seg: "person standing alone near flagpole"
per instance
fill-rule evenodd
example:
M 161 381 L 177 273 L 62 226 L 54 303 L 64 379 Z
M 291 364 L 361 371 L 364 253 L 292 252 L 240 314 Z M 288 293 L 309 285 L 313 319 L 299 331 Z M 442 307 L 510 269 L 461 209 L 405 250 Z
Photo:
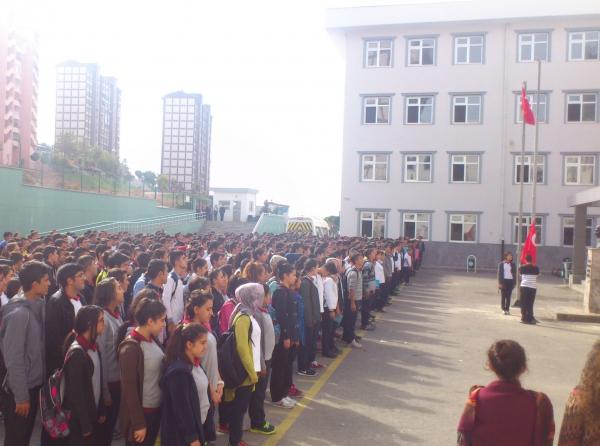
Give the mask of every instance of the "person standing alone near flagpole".
M 513 256 L 511 252 L 506 252 L 503 257 L 503 261 L 498 264 L 498 286 L 501 293 L 501 308 L 505 316 L 506 315 L 510 315 L 510 309 L 511 297 L 516 281 L 516 268 L 513 262 Z

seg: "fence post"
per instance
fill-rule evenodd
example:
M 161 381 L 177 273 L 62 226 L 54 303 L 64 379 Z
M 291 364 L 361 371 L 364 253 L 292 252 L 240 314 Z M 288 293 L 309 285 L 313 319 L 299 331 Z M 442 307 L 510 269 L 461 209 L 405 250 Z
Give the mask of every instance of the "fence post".
M 100 195 L 101 187 L 101 176 L 99 172 L 98 174 L 98 192 Z

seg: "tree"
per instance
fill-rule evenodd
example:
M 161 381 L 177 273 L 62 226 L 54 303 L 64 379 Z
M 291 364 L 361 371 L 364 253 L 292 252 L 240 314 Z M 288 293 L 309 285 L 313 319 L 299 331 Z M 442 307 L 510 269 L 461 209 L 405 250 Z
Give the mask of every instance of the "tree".
M 324 218 L 324 219 L 328 224 L 332 233 L 334 234 L 338 234 L 339 233 L 340 223 L 340 217 L 338 216 L 329 216 Z
M 143 182 L 148 185 L 153 189 L 156 184 L 157 180 L 157 176 L 154 172 L 150 171 L 146 171 L 142 173 L 143 181 Z M 137 176 L 137 171 L 136 174 Z

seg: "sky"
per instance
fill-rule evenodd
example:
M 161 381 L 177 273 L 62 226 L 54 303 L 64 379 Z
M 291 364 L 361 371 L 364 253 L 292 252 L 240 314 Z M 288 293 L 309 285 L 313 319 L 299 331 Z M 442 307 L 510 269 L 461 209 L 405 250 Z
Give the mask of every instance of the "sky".
M 241 187 L 259 189 L 259 203 L 267 199 L 291 205 L 290 214 L 322 217 L 338 214 L 340 201 L 344 75 L 342 50 L 325 28 L 325 8 L 377 4 L 375 0 L 233 1 L 198 1 L 82 0 L 23 0 L 12 3 L 19 25 L 37 32 L 39 37 L 40 73 L 38 123 L 39 143 L 54 143 L 55 68 L 58 63 L 68 60 L 100 64 L 102 75 L 115 76 L 122 91 L 121 140 L 121 158 L 126 159 L 131 170 L 160 170 L 162 123 L 162 95 L 179 90 L 202 94 L 205 102 L 211 105 L 213 117 L 210 185 L 214 187 Z

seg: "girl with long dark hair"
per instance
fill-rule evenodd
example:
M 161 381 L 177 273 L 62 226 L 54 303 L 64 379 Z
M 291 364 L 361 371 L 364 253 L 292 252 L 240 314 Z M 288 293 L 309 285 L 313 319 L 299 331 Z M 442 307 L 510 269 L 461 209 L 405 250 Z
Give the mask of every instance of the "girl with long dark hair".
M 199 363 L 206 349 L 207 339 L 207 329 L 198 323 L 191 323 L 178 325 L 168 342 L 165 362 L 166 370 L 161 382 L 164 396 L 163 405 L 163 414 L 160 427 L 161 433 L 161 446 L 204 446 L 204 431 L 201 419 L 200 399 L 196 382 L 193 372 L 194 366 Z M 208 381 L 204 381 L 204 392 Z
M 103 311 L 99 306 L 92 305 L 81 308 L 75 319 L 74 329 L 67 337 L 65 343 L 66 359 L 63 367 L 65 391 L 63 406 L 66 410 L 70 410 L 72 416 L 69 422 L 70 434 L 66 440 L 67 446 L 97 445 L 99 437 L 99 426 L 105 422 L 104 407 L 102 397 L 102 365 L 96 337 L 104 332 L 104 316 Z

